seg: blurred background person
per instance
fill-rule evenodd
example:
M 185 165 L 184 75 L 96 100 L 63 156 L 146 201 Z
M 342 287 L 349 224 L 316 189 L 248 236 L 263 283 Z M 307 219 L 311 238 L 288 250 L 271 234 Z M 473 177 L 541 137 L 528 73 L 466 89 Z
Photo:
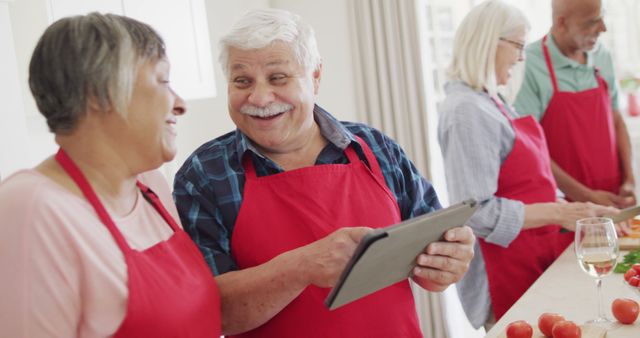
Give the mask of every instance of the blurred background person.
M 34 50 L 30 64 L 29 83 L 36 102 L 60 148 L 56 155 L 48 158 L 33 169 L 22 170 L 8 177 L 0 186 L 0 213 L 4 219 L 0 239 L 0 269 L 4 285 L 0 290 L 0 337 L 11 337 L 216 337 L 220 335 L 219 297 L 216 283 L 197 248 L 182 229 L 165 178 L 155 169 L 175 156 L 176 118 L 185 113 L 184 101 L 169 87 L 170 67 L 161 37 L 148 25 L 123 16 L 91 14 L 60 19 L 47 28 Z
M 631 158 L 631 145 L 628 131 L 618 106 L 618 92 L 612 57 L 608 50 L 598 42 L 599 35 L 607 30 L 601 0 L 552 0 L 552 26 L 548 34 L 526 48 L 527 59 L 524 80 L 514 104 L 520 114 L 533 116 L 540 122 L 546 137 L 550 154 L 552 171 L 559 187 L 570 201 L 586 201 L 623 208 L 635 205 L 635 183 Z
M 498 86 L 508 84 L 513 65 L 524 60 L 523 50 L 530 24 L 520 10 L 499 0 L 484 1 L 472 9 L 463 20 L 455 34 L 452 60 L 449 70 L 450 81 L 445 87 L 446 97 L 440 108 L 441 117 L 438 128 L 438 136 L 442 151 L 449 194 L 452 204 L 471 197 L 483 202 L 481 208 L 468 222 L 479 239 L 469 271 L 458 284 L 458 292 L 467 316 L 474 327 L 489 326 L 499 319 L 562 252 L 573 239 L 573 233 L 560 233 L 561 226 L 573 231 L 577 218 L 616 213 L 618 209 L 587 203 L 556 202 L 556 184 L 551 171 L 549 157 L 543 131 L 533 117 L 518 118 L 517 114 L 497 93 Z

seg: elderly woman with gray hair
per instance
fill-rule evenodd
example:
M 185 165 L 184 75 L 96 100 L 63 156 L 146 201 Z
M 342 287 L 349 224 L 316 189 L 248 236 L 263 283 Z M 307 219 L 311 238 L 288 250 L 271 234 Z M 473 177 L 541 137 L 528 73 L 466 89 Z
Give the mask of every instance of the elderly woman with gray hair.
M 561 228 L 574 230 L 576 220 L 585 217 L 617 213 L 617 209 L 586 203 L 569 203 L 556 199 L 556 183 L 551 171 L 548 149 L 541 127 L 531 116 L 520 118 L 497 92 L 497 87 L 508 83 L 513 66 L 524 59 L 523 52 L 529 25 L 521 11 L 498 0 L 484 1 L 472 9 L 462 22 L 455 35 L 453 57 L 449 71 L 450 81 L 446 86 L 446 98 L 440 107 L 441 116 L 438 128 L 438 136 L 444 160 L 447 183 L 452 203 L 471 197 L 483 201 L 481 208 L 468 222 L 479 239 L 469 271 L 458 284 L 458 291 L 465 311 L 473 326 L 477 328 L 500 318 L 573 240 L 573 233 L 561 233 Z
M 51 25 L 39 40 L 30 63 L 29 84 L 37 104 L 55 138 L 60 150 L 34 168 L 20 171 L 5 180 L 0 187 L 0 213 L 3 218 L 3 233 L 0 237 L 0 268 L 3 286 L 0 290 L 0 337 L 216 337 L 220 335 L 220 307 L 217 286 L 199 251 L 181 227 L 168 185 L 156 169 L 175 156 L 176 117 L 185 113 L 184 101 L 169 87 L 170 66 L 161 37 L 148 25 L 126 17 L 93 13 L 88 15 L 64 18 Z

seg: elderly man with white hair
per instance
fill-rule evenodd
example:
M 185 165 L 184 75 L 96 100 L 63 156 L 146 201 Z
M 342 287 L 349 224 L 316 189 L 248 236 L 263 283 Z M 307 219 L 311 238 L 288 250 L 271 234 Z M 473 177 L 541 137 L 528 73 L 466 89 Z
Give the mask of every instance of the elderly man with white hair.
M 363 235 L 374 228 L 390 225 L 441 208 L 434 189 L 418 172 L 398 144 L 378 131 L 362 124 L 340 122 L 315 103 L 321 80 L 322 65 L 312 28 L 297 15 L 281 10 L 264 9 L 248 12 L 222 39 L 220 60 L 228 82 L 229 113 L 238 129 L 204 144 L 191 155 L 175 177 L 174 195 L 183 224 L 199 247 L 217 278 L 221 295 L 223 334 L 247 337 L 422 337 L 408 280 L 400 282 L 333 311 L 326 309 L 323 302 Z M 441 291 L 462 278 L 473 255 L 474 236 L 468 227 L 459 227 L 446 232 L 446 241 L 431 244 L 417 259 L 412 279 L 428 291 Z

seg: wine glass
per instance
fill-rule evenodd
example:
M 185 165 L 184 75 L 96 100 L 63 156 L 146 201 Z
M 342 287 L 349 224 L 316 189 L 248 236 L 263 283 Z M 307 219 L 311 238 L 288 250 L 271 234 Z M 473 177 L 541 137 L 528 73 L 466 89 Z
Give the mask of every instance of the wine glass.
M 586 322 L 596 324 L 606 324 L 612 321 L 607 319 L 603 310 L 601 296 L 601 290 L 602 278 L 612 273 L 616 265 L 619 252 L 618 240 L 615 228 L 613 222 L 610 218 L 600 217 L 593 217 L 578 220 L 575 235 L 575 250 L 579 265 L 584 272 L 596 279 L 598 306 L 598 318 Z

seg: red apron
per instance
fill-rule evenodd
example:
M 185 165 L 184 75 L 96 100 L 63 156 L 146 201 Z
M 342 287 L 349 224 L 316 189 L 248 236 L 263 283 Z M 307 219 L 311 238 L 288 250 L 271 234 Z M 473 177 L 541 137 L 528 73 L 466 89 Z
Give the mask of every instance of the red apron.
M 241 270 L 265 263 L 281 253 L 292 250 L 318 240 L 343 227 L 364 226 L 376 228 L 390 225 L 401 221 L 399 209 L 395 198 L 387 187 L 376 159 L 367 144 L 358 138 L 371 170 L 358 157 L 351 145 L 345 151 L 350 163 L 317 165 L 257 178 L 250 156 L 245 156 L 244 165 L 246 176 L 243 200 L 232 237 L 232 254 Z M 323 303 L 330 290 L 311 285 L 267 323 L 253 330 L 235 337 L 422 337 L 417 318 L 415 306 L 409 282 L 405 280 L 330 312 Z
M 573 239 L 573 233 L 561 234 L 559 225 L 548 225 L 538 228 L 522 230 L 507 248 L 487 242 L 483 239 L 479 239 L 488 277 L 490 295 L 495 319 L 499 320 L 504 314 L 563 251 Z M 515 133 L 515 140 L 511 151 L 500 168 L 497 190 L 495 196 L 521 201 L 525 204 L 548 202 L 554 202 L 556 198 L 556 185 L 551 170 L 546 142 L 541 128 L 532 116 L 512 119 L 498 100 L 494 99 L 502 114 L 510 121 Z
M 142 251 L 130 248 L 124 237 L 118 229 L 89 183 L 74 163 L 61 148 L 55 158 L 81 190 L 109 231 L 123 253 L 127 266 L 128 299 L 126 316 L 114 336 L 121 337 L 220 337 L 220 302 L 216 282 L 197 248 L 162 205 L 156 194 L 141 183 L 137 184 L 146 200 L 150 202 L 169 225 L 174 232 L 170 238 Z
M 544 54 L 554 90 L 553 94 L 541 122 L 549 147 L 550 157 L 565 171 L 575 179 L 590 188 L 597 190 L 603 190 L 618 194 L 621 183 L 621 173 L 610 98 L 606 81 L 600 76 L 597 68 L 594 73 L 599 87 L 578 92 L 565 92 L 559 91 L 556 77 L 546 42 L 548 36 L 544 36 L 542 45 Z

